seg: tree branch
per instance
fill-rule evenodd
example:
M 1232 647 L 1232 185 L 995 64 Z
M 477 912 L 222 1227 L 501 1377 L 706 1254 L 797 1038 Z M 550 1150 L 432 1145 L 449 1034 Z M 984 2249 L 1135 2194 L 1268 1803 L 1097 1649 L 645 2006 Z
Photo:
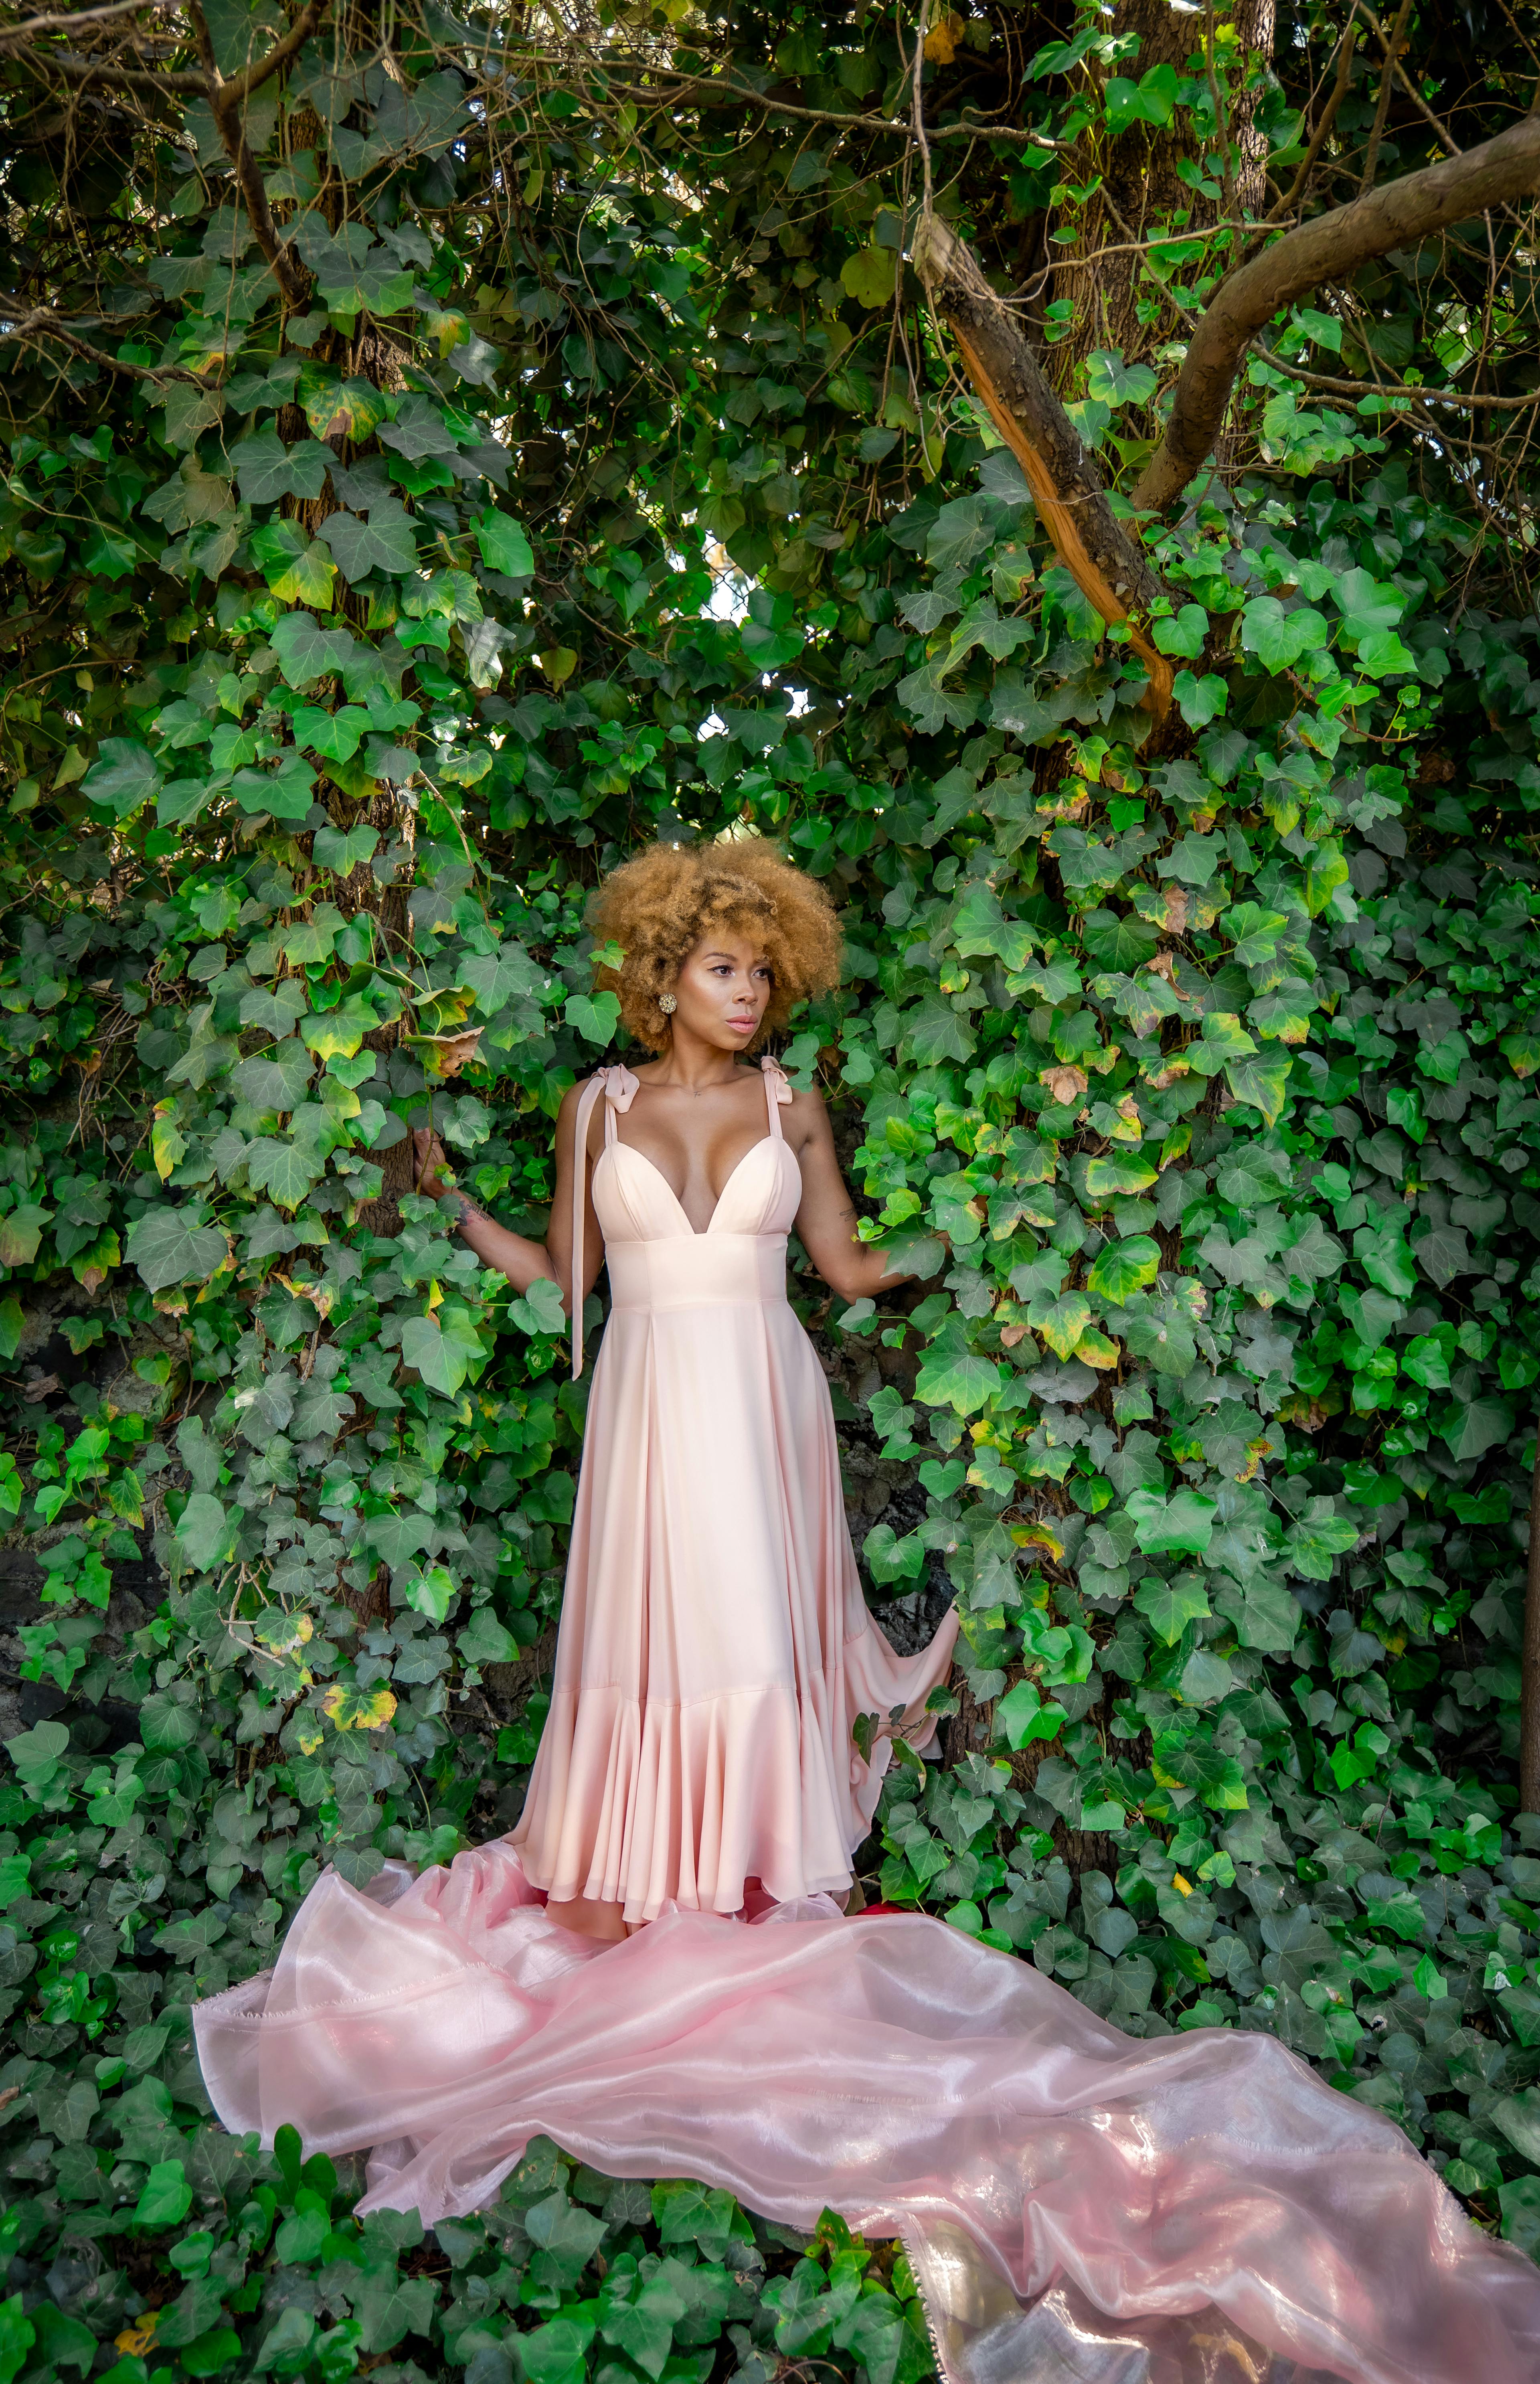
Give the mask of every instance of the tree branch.
M 111 59 L 94 60 L 64 50 L 28 50 L 21 54 L 29 64 L 41 74 L 52 70 L 77 83 L 106 82 L 151 96 L 162 96 L 168 91 L 202 96 L 206 93 L 204 75 L 194 71 L 168 70 L 148 71 L 125 68 Z
M 671 93 L 645 86 L 606 80 L 607 93 L 640 106 L 664 107 L 690 100 L 703 108 L 723 106 L 729 99 L 767 112 L 850 130 L 884 133 L 913 140 L 913 123 L 900 118 L 806 107 L 742 87 L 725 76 L 689 76 L 674 74 L 677 88 Z M 926 127 L 930 143 L 952 140 L 1005 142 L 1062 153 L 1073 146 L 1029 129 L 991 125 L 966 118 L 956 124 Z M 647 68 L 660 78 L 674 72 L 662 65 Z
M 189 10 L 204 73 L 200 85 L 205 92 L 223 146 L 236 171 L 251 228 L 288 305 L 298 306 L 307 302 L 309 283 L 289 243 L 281 239 L 273 219 L 258 165 L 244 134 L 244 106 L 247 99 L 303 46 L 318 26 L 328 0 L 307 0 L 292 28 L 267 56 L 227 81 L 218 68 L 206 19 L 199 0 L 190 0 Z
M 221 90 L 230 95 L 230 104 L 239 106 L 286 64 L 316 31 L 326 10 L 328 0 L 307 0 L 292 28 L 263 58 L 252 62 L 237 75 L 226 81 L 221 78 Z M 193 2 L 193 16 L 201 21 L 202 10 Z
M 0 46 L 55 31 L 78 32 L 81 28 L 139 13 L 144 9 L 165 9 L 178 5 L 178 0 L 110 0 L 110 5 L 83 8 L 63 14 L 36 16 L 0 31 Z
M 1495 206 L 1540 190 L 1540 118 L 1529 117 L 1470 152 L 1396 180 L 1293 230 L 1229 276 L 1221 285 L 1195 329 L 1175 389 L 1164 436 L 1133 492 L 1136 508 L 1165 513 L 1174 506 L 1213 448 L 1246 348 L 1278 311 L 1325 280 L 1347 279 L 1367 262 Z
M 1367 397 L 1402 397 L 1420 404 L 1435 404 L 1464 410 L 1498 410 L 1517 412 L 1540 405 L 1540 388 L 1520 396 L 1495 396 L 1483 392 L 1471 392 L 1409 382 L 1371 382 L 1319 373 L 1290 363 L 1259 342 L 1253 352 L 1267 366 L 1306 385 L 1332 393 L 1360 399 Z
M 934 215 L 921 218 L 913 260 L 937 312 L 956 339 L 970 378 L 1001 435 L 1020 464 L 1054 550 L 1087 598 L 1109 624 L 1129 623 L 1131 641 L 1149 672 L 1149 708 L 1161 720 L 1170 707 L 1173 664 L 1153 647 L 1140 619 L 1165 591 L 1136 537 L 1113 515 L 1096 467 L 1038 365 L 1016 317 L 988 286 L 968 249 Z
M 124 361 L 90 343 L 61 325 L 49 309 L 38 309 L 6 325 L 0 317 L 0 340 L 14 340 L 30 343 L 46 337 L 113 373 L 158 384 L 172 380 L 202 388 L 205 386 L 196 374 L 178 366 L 150 367 Z

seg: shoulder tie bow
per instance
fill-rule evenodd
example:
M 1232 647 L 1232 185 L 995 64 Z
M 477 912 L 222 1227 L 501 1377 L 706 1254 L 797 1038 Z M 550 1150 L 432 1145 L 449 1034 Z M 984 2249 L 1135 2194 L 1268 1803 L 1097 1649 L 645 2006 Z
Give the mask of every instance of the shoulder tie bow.
M 590 1121 L 601 1092 L 615 1111 L 623 1113 L 629 1110 L 640 1085 L 633 1072 L 619 1064 L 599 1069 L 582 1092 L 576 1117 L 573 1159 L 572 1260 L 571 1300 L 572 1379 L 577 1380 L 582 1372 L 582 1312 L 584 1294 L 584 1257 L 585 1222 L 588 1194 L 587 1142 Z
M 762 1069 L 768 1079 L 778 1105 L 789 1105 L 793 1099 L 793 1090 L 779 1060 L 767 1053 L 762 1056 L 761 1063 Z

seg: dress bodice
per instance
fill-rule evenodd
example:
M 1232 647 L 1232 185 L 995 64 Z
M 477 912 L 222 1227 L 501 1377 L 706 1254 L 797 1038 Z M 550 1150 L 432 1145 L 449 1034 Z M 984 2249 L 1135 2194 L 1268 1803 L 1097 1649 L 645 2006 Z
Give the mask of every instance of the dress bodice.
M 602 1069 L 583 1090 L 576 1125 L 576 1151 L 586 1154 L 589 1117 L 602 1094 L 605 1104 L 605 1143 L 590 1172 L 593 1206 L 605 1238 L 614 1294 L 628 1303 L 644 1277 L 625 1254 L 641 1245 L 670 1243 L 710 1245 L 709 1248 L 673 1251 L 658 1285 L 693 1283 L 709 1300 L 719 1279 L 726 1287 L 742 1267 L 724 1269 L 732 1244 L 761 1285 L 784 1267 L 784 1243 L 800 1206 L 802 1189 L 800 1166 L 782 1132 L 778 1109 L 791 1099 L 791 1088 L 778 1062 L 767 1055 L 763 1059 L 769 1131 L 745 1153 L 727 1179 L 704 1233 L 694 1228 L 671 1186 L 645 1152 L 620 1139 L 616 1116 L 628 1110 L 640 1087 L 637 1077 L 622 1066 Z M 580 1285 L 583 1273 L 583 1169 L 575 1166 L 573 1251 L 574 1279 Z M 577 1298 L 574 1302 L 574 1374 L 581 1372 L 581 1327 Z M 746 1239 L 768 1244 L 766 1250 L 751 1252 L 740 1247 Z

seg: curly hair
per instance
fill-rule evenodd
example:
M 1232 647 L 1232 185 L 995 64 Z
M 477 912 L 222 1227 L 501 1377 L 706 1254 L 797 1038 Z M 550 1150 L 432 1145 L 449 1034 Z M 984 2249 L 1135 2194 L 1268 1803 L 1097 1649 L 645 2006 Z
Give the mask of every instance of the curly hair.
M 741 928 L 761 942 L 773 972 L 773 991 L 753 1049 L 784 1024 L 799 1001 L 838 982 L 841 937 L 833 906 L 824 888 L 789 863 L 771 840 L 758 836 L 687 847 L 657 842 L 615 870 L 602 884 L 590 907 L 590 925 L 600 942 L 614 940 L 626 956 L 619 969 L 600 966 L 594 975 L 597 987 L 617 993 L 624 1024 L 634 1037 L 654 1051 L 665 1048 L 670 1031 L 657 997 L 671 987 L 690 950 L 713 929 Z

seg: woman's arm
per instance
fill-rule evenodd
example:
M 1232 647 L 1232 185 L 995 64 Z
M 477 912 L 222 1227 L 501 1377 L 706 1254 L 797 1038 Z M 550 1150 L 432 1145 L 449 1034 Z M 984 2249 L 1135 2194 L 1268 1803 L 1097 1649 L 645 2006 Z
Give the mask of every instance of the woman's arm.
M 420 1129 L 414 1134 L 416 1186 L 430 1198 L 453 1197 L 460 1211 L 459 1232 L 483 1263 L 502 1273 L 521 1294 L 539 1279 L 555 1280 L 562 1291 L 564 1308 L 571 1313 L 572 1198 L 575 1164 L 583 1164 L 585 1177 L 584 1297 L 593 1285 L 603 1260 L 603 1240 L 588 1186 L 588 1155 L 574 1153 L 576 1115 L 580 1087 L 574 1085 L 564 1096 L 556 1128 L 556 1182 L 546 1241 L 541 1244 L 509 1231 L 486 1215 L 466 1193 L 442 1180 L 449 1161 L 441 1145 L 432 1132 Z
M 839 1169 L 828 1114 L 821 1095 L 814 1092 L 796 1096 L 791 1113 L 794 1137 L 800 1129 L 803 1137 L 796 1147 L 803 1181 L 803 1198 L 795 1221 L 797 1233 L 819 1273 L 833 1290 L 851 1300 L 875 1297 L 880 1292 L 913 1279 L 913 1271 L 893 1267 L 887 1254 L 857 1238 L 857 1212 Z

